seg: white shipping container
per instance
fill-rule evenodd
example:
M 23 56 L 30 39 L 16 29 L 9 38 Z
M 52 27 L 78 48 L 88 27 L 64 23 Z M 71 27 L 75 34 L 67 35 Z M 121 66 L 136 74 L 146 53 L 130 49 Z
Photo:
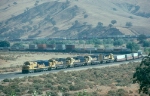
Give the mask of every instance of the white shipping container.
M 132 53 L 132 56 L 138 56 L 138 53 Z
M 125 55 L 117 55 L 117 57 L 116 55 L 117 59 L 121 59 L 125 58 Z
M 118 55 L 114 58 L 116 58 L 116 61 L 121 61 L 126 59 L 125 56 L 126 55 Z
M 126 55 L 126 60 L 128 60 L 133 59 L 133 58 L 132 54 L 126 54 L 125 57 Z
M 132 53 L 132 55 L 134 59 L 138 58 L 138 53 Z
M 132 54 L 126 54 L 127 57 L 132 57 Z
M 91 50 L 97 50 L 97 48 L 87 48 L 85 49 L 90 51 Z

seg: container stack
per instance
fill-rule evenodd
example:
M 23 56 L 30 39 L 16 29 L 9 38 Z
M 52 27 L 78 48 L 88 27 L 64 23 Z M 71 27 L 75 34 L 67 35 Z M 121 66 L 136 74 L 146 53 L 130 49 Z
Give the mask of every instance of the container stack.
M 37 45 L 38 49 L 42 50 L 40 49 L 46 49 L 46 44 L 39 44 Z
M 138 58 L 138 53 L 132 53 L 133 58 L 136 59 Z
M 65 50 L 66 48 L 64 44 L 56 44 L 55 50 Z
M 29 49 L 36 49 L 38 47 L 34 44 L 29 44 Z
M 75 50 L 75 45 L 66 45 L 66 51 L 70 51 Z
M 99 48 L 98 50 L 97 48 L 97 52 L 104 52 L 104 49 L 103 48 Z
M 54 44 L 50 44 L 52 45 L 47 45 L 47 48 L 45 49 L 50 50 L 55 50 L 56 45 Z

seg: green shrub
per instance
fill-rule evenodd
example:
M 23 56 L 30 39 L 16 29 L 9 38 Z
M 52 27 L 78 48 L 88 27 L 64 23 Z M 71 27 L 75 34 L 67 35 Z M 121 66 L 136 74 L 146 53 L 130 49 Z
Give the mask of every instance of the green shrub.
M 109 92 L 108 90 L 107 96 L 116 96 L 116 92 L 114 90 L 110 90 Z
M 48 83 L 43 87 L 48 88 L 52 88 L 52 84 L 50 83 Z
M 112 90 L 108 91 L 107 96 L 129 96 L 128 92 L 123 89 L 117 89 L 119 90 L 114 91 L 116 90 Z
M 69 91 L 69 88 L 66 86 L 62 86 L 64 85 L 60 86 L 59 84 L 58 89 L 59 90 L 63 92 L 65 92 Z
M 3 80 L 3 82 L 9 82 L 10 80 L 6 78 L 6 79 Z
M 63 93 L 62 96 L 74 96 L 74 94 L 68 93 Z
M 74 85 L 70 85 L 69 88 L 69 89 L 73 91 L 80 90 L 85 88 L 85 84 L 83 83 L 78 83 Z
M 50 91 L 45 93 L 47 94 L 45 95 L 52 96 L 59 96 L 56 91 Z
M 0 85 L 0 90 L 3 90 L 4 86 Z
M 29 87 L 28 93 L 31 94 L 35 92 L 35 88 L 33 87 Z

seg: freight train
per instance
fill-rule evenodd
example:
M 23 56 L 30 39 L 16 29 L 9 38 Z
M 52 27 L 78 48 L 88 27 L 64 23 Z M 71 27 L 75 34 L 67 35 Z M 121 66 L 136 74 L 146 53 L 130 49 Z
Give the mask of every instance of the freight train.
M 25 48 L 14 48 L 4 49 L 0 49 L 0 50 L 15 51 L 23 51 L 38 52 L 62 52 L 66 53 L 70 52 L 75 53 L 109 53 L 120 54 L 118 53 L 123 54 L 131 53 L 131 50 L 126 48 L 122 49 L 121 48 L 119 49 L 112 49 L 114 48 L 110 49 L 103 49 L 89 48 L 80 48 L 70 49 L 72 48 L 68 49 L 59 47 L 59 48 L 56 49 L 52 48 L 40 49 L 36 49 L 32 48 L 34 49 L 30 48 L 31 49 Z
M 30 73 L 42 71 L 48 71 L 58 69 L 64 69 L 74 67 L 86 66 L 91 65 L 103 64 L 106 63 L 104 64 L 115 62 L 121 62 L 135 59 L 142 58 L 143 56 L 141 51 L 140 51 L 136 53 L 125 54 L 119 55 L 115 55 L 111 53 L 109 54 L 101 54 L 93 55 L 79 56 L 75 57 L 59 58 L 54 58 L 47 60 L 28 61 L 25 62 L 22 67 L 22 73 Z
M 25 47 L 21 46 L 23 47 L 16 47 L 18 46 L 12 47 L 14 46 L 8 47 L 0 47 L 0 50 L 5 51 L 3 50 L 8 51 L 24 51 L 39 52 L 67 52 L 82 53 L 112 53 L 116 54 L 119 53 L 124 54 L 131 53 L 131 50 L 123 47 L 124 48 L 76 48 L 76 46 L 74 45 L 56 44 L 52 44 L 48 45 L 44 44 L 36 44 L 38 45 L 34 44 L 29 44 L 28 48 L 27 46 Z

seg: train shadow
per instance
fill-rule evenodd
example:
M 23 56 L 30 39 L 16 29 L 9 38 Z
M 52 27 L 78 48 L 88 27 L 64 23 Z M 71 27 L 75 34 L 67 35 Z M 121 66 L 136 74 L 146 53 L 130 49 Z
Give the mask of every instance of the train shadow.
M 18 73 L 14 73 L 17 74 L 24 74 L 21 72 L 16 72 Z

